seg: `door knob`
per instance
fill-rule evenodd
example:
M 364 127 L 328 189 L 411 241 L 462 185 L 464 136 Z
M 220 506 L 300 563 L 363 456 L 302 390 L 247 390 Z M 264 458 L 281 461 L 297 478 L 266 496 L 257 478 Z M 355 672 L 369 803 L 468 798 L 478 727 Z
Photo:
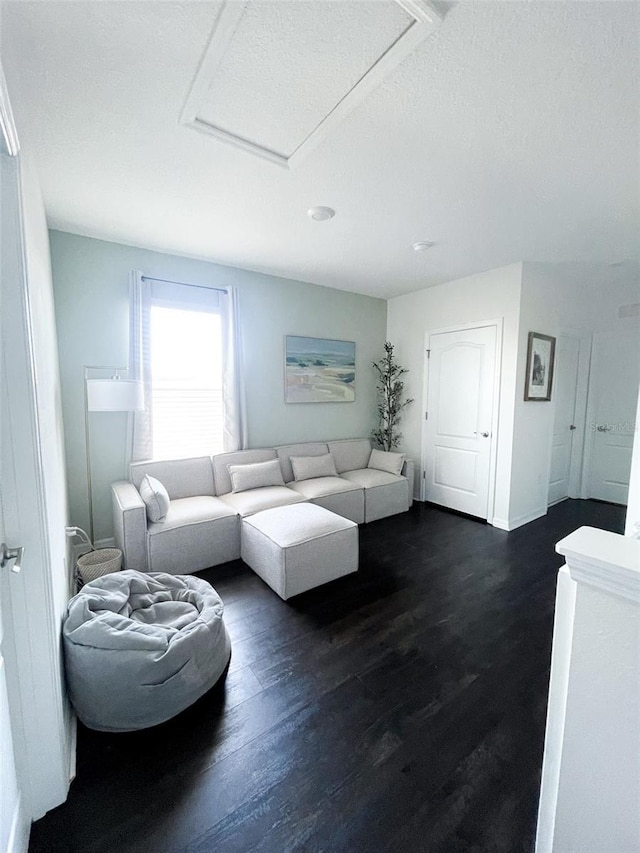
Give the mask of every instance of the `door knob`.
M 20 573 L 22 566 L 21 567 L 24 551 L 24 547 L 10 548 L 7 547 L 6 543 L 2 543 L 0 547 L 0 568 L 7 566 L 9 562 L 14 561 L 11 571 L 15 573 Z
M 481 436 L 485 438 L 488 437 L 489 437 L 489 432 L 480 432 Z
M 570 428 L 568 429 L 572 431 L 577 429 L 576 425 L 572 424 L 568 427 Z
M 602 432 L 607 432 L 611 430 L 611 427 L 604 425 L 598 425 L 597 427 L 597 431 Z

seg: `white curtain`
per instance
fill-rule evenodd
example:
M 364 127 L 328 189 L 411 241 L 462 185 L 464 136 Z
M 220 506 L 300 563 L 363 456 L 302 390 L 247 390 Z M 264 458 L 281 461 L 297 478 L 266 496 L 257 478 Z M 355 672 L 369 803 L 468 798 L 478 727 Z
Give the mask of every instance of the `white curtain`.
M 134 421 L 132 455 L 132 461 L 139 461 L 152 458 L 153 450 L 153 435 L 151 369 L 150 323 L 151 305 L 151 287 L 149 281 L 144 281 L 140 272 L 134 272 L 131 279 L 130 294 L 130 373 L 134 379 L 143 381 L 145 409 L 134 413 Z
M 210 305 L 211 299 L 206 297 L 201 287 L 191 289 L 188 284 L 144 280 L 141 272 L 132 273 L 130 309 L 130 372 L 133 377 L 142 381 L 144 386 L 145 409 L 135 413 L 132 455 L 133 462 L 148 459 L 153 457 L 153 437 L 150 322 L 152 304 L 169 304 L 182 307 L 183 300 L 187 300 L 188 307 L 200 300 Z M 217 305 L 222 321 L 223 421 L 223 446 L 226 451 L 244 449 L 247 445 L 246 410 L 238 312 L 238 296 L 236 288 L 230 287 L 216 292 L 209 292 L 209 297 L 219 294 Z
M 239 300 L 236 287 L 228 287 L 220 301 L 222 318 L 223 374 L 223 444 L 225 451 L 241 450 L 247 447 L 246 407 L 239 321 Z

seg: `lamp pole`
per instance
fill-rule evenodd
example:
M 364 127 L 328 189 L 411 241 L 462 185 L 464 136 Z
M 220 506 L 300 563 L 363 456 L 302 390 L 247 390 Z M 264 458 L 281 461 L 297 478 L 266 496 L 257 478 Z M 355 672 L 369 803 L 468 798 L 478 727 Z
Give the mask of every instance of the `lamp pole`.
M 91 463 L 90 433 L 89 416 L 89 392 L 88 385 L 90 371 L 111 371 L 112 374 L 110 378 L 114 381 L 120 381 L 119 373 L 128 371 L 128 367 L 96 366 L 84 365 L 84 400 L 85 434 L 86 469 L 89 516 L 89 534 L 92 545 L 94 545 L 94 528 L 93 495 Z M 128 411 L 129 409 L 114 408 L 113 411 Z

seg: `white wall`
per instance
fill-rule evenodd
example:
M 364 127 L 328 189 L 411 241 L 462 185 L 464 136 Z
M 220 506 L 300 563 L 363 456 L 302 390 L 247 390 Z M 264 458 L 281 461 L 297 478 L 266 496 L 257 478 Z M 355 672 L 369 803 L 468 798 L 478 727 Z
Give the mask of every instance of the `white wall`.
M 618 317 L 619 307 L 640 301 L 640 290 L 637 265 L 624 265 L 614 268 L 602 265 L 530 263 L 526 262 L 472 276 L 389 300 L 386 337 L 395 344 L 399 362 L 410 370 L 406 382 L 407 394 L 417 401 L 404 415 L 402 449 L 419 461 L 421 454 L 424 372 L 424 340 L 426 331 L 501 317 L 504 322 L 496 491 L 493 523 L 510 530 L 546 513 L 555 398 L 548 402 L 524 402 L 524 393 L 528 332 L 535 331 L 555 336 L 563 332 L 579 338 L 580 348 L 573 459 L 577 469 L 581 467 L 585 440 L 588 436 L 587 405 L 592 336 L 596 332 L 640 331 L 638 316 Z M 581 495 L 579 478 L 574 477 L 575 486 L 573 498 Z
M 555 399 L 552 392 L 552 402 L 525 402 L 523 398 L 528 332 L 535 331 L 555 336 L 561 333 L 571 334 L 580 340 L 580 347 L 573 461 L 580 468 L 585 443 L 589 444 L 591 424 L 587 422 L 587 407 L 590 371 L 591 341 L 595 332 L 616 333 L 629 330 L 640 333 L 639 317 L 618 317 L 619 307 L 640 301 L 640 292 L 636 268 L 611 268 L 603 265 L 523 263 L 523 265 L 513 455 L 512 484 L 509 516 L 512 527 L 546 513 Z M 579 497 L 582 492 L 579 482 L 572 497 Z
M 406 380 L 407 395 L 415 398 L 415 403 L 405 412 L 401 426 L 403 436 L 401 448 L 416 460 L 420 460 L 423 416 L 424 356 L 425 332 L 461 324 L 503 318 L 503 336 L 500 410 L 499 415 L 494 519 L 504 527 L 508 523 L 511 482 L 511 462 L 516 382 L 522 264 L 513 265 L 486 272 L 389 300 L 388 307 L 387 338 L 395 345 L 398 361 L 409 370 Z

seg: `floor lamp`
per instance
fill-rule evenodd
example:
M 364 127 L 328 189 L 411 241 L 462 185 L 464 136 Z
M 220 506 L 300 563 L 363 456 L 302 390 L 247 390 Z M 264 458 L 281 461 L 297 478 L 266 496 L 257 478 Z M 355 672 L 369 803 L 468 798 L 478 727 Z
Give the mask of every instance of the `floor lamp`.
M 119 374 L 128 368 L 122 368 L 99 366 L 84 366 L 85 417 L 85 437 L 90 537 L 92 544 L 94 539 L 93 498 L 92 484 L 89 417 L 89 412 L 124 412 L 139 411 L 144 409 L 144 392 L 142 382 L 121 378 Z M 90 378 L 90 371 L 110 371 L 110 378 Z

